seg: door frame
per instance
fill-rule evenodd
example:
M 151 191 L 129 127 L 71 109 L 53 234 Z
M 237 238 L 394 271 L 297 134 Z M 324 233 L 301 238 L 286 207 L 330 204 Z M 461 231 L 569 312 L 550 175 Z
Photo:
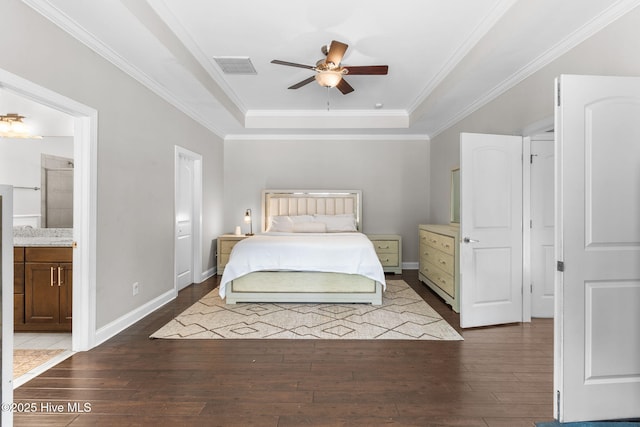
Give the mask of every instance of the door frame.
M 66 97 L 4 70 L 0 68 L 0 87 L 30 100 L 47 106 L 68 114 L 74 118 L 73 152 L 75 164 L 73 206 L 74 213 L 73 236 L 74 240 L 73 261 L 73 308 L 72 351 L 86 351 L 96 346 L 96 251 L 97 197 L 97 127 L 98 115 L 97 110 Z
M 193 257 L 191 266 L 193 274 L 193 279 L 194 283 L 201 283 L 204 279 L 202 272 L 202 165 L 202 155 L 194 152 L 182 147 L 175 145 L 174 156 L 174 260 L 174 289 L 177 295 L 178 290 L 177 273 L 178 246 L 176 241 L 177 237 L 177 232 L 178 220 L 177 216 L 179 189 L 178 169 L 181 155 L 193 161 L 194 170 L 192 183 L 193 193 L 192 215 L 193 219 L 192 234 L 192 241 Z
M 0 185 L 0 206 L 1 230 L 0 253 L 2 253 L 0 270 L 2 274 L 0 278 L 1 304 L 2 304 L 1 315 L 0 350 L 1 354 L 0 395 L 3 402 L 13 402 L 13 327 L 14 323 L 13 304 L 14 281 L 13 264 L 13 235 L 12 231 L 13 221 L 13 187 L 6 185 Z M 12 425 L 13 415 L 11 410 L 3 410 L 0 416 L 0 425 Z
M 531 162 L 526 160 L 532 155 L 531 146 L 531 140 L 556 140 L 553 132 L 553 118 L 551 118 L 542 129 L 538 129 L 536 133 L 523 137 L 523 322 L 531 322 L 532 314 L 532 269 L 531 244 L 532 240 L 530 224 L 532 219 L 531 192 Z

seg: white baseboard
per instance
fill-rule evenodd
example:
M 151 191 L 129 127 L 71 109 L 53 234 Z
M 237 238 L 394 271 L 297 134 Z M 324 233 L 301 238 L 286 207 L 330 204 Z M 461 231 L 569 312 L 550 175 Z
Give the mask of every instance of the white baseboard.
M 419 263 L 417 262 L 403 262 L 402 264 L 402 268 L 408 270 L 418 270 L 419 268 Z
M 213 267 L 212 268 L 205 271 L 201 273 L 200 281 L 197 283 L 201 283 L 208 279 L 212 277 L 216 274 L 216 269 L 217 268 Z
M 98 329 L 95 335 L 95 343 L 94 347 L 101 344 L 135 323 L 176 298 L 176 293 L 174 289 L 171 289 L 163 294 L 108 324 Z

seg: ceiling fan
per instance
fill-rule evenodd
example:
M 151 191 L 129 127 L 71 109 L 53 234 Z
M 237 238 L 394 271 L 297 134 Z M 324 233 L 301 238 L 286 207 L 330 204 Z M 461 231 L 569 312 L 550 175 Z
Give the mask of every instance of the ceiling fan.
M 271 63 L 313 70 L 316 74 L 289 87 L 288 89 L 297 89 L 315 80 L 322 86 L 327 87 L 336 87 L 343 94 L 347 94 L 354 91 L 354 88 L 342 78 L 347 74 L 356 75 L 386 75 L 388 71 L 388 65 L 358 66 L 341 65 L 341 61 L 348 47 L 347 44 L 334 40 L 328 45 L 321 47 L 322 54 L 326 55 L 326 59 L 318 60 L 315 66 L 301 64 L 278 60 L 272 60 Z

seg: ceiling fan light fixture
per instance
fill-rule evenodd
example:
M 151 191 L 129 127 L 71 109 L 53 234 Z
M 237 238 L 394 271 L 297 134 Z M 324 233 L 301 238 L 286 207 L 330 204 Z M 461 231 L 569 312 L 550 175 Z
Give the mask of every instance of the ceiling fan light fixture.
M 327 70 L 323 71 L 319 71 L 315 76 L 316 81 L 323 87 L 336 87 L 340 82 L 342 78 L 342 74 L 340 71 Z

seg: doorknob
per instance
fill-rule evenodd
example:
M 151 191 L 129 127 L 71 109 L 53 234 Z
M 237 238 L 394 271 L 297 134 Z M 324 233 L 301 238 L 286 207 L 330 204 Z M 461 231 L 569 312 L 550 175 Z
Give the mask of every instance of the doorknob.
M 465 237 L 463 240 L 464 243 L 476 243 L 480 241 L 478 240 L 472 239 L 468 237 Z

